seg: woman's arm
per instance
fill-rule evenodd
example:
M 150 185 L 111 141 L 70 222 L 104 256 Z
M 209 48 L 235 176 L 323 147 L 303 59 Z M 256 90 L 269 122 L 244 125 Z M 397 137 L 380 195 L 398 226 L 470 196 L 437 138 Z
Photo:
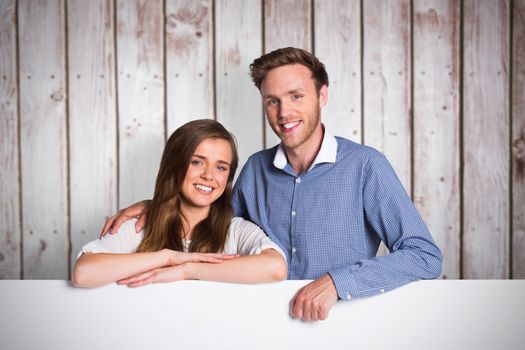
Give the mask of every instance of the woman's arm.
M 78 287 L 95 287 L 111 283 L 120 279 L 163 266 L 168 266 L 168 254 L 167 249 L 155 252 L 123 254 L 99 253 L 85 253 L 78 259 L 73 270 L 72 279 L 73 284 Z
M 258 283 L 280 281 L 287 278 L 287 264 L 284 258 L 276 251 L 272 249 L 267 249 L 258 254 L 239 257 L 233 260 L 225 261 L 220 264 L 200 263 L 189 262 L 181 265 L 155 269 L 138 275 L 133 277 L 121 280 L 118 284 L 125 284 L 131 287 L 137 287 L 152 283 L 168 282 L 187 279 L 193 279 L 215 281 L 239 283 Z
M 231 259 L 236 257 L 220 254 L 185 253 L 166 249 L 155 252 L 136 253 L 124 254 L 96 253 L 83 254 L 77 261 L 73 270 L 72 281 L 75 286 L 80 287 L 97 287 L 148 271 L 153 270 L 157 268 L 194 262 L 205 262 L 210 264 L 219 263 L 227 259 Z
M 193 279 L 215 281 L 245 283 L 254 283 L 271 282 L 285 280 L 287 277 L 288 270 L 286 261 L 278 252 L 273 249 L 268 249 L 263 251 L 259 254 L 243 256 L 231 261 L 226 261 L 220 265 L 205 263 L 189 263 L 185 264 L 186 273 L 187 279 Z

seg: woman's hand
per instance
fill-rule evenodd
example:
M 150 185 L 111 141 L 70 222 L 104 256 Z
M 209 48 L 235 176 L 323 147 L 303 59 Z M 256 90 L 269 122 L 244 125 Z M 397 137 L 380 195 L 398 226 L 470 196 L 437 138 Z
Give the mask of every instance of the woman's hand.
M 169 249 L 163 249 L 162 252 L 168 256 L 166 266 L 173 266 L 180 265 L 189 262 L 221 263 L 226 260 L 230 260 L 239 256 L 237 255 L 232 255 L 213 253 L 193 253 L 176 251 Z
M 126 285 L 129 287 L 137 287 L 142 286 L 153 283 L 162 283 L 178 281 L 187 279 L 186 264 L 177 265 L 168 267 L 158 268 L 139 274 L 135 276 L 117 281 L 118 285 Z

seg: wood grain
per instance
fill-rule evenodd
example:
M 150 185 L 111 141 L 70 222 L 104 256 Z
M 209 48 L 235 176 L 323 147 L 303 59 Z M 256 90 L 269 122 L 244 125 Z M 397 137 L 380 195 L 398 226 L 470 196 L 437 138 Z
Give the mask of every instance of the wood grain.
M 311 51 L 312 33 L 311 25 L 312 17 L 311 1 L 307 0 L 264 0 L 264 50 L 266 53 L 284 47 L 295 47 Z M 269 125 L 265 122 L 265 148 L 272 147 L 280 142 L 279 138 L 275 134 Z
M 508 102 L 509 70 L 509 0 L 489 1 L 478 1 L 466 0 L 464 4 L 464 81 L 463 121 L 464 161 L 463 195 L 464 199 L 463 278 L 509 278 L 509 224 L 510 220 L 509 195 L 509 106 Z
M 140 200 L 152 197 L 158 168 L 165 141 L 164 94 L 163 23 L 163 2 L 159 0 L 152 1 L 144 0 L 118 0 L 117 5 L 117 52 L 119 132 L 119 207 L 125 207 Z
M 349 1 L 345 0 L 317 0 L 315 4 L 315 46 L 316 56 L 325 64 L 329 77 L 329 96 L 328 103 L 324 108 L 322 114 L 322 120 L 328 130 L 333 134 L 345 137 L 361 144 L 362 133 L 361 104 L 361 32 L 360 1 L 356 0 Z
M 21 277 L 21 266 L 20 245 L 21 241 L 19 163 L 18 114 L 18 88 L 17 80 L 16 43 L 15 0 L 1 0 L 0 5 L 0 224 L 0 279 L 17 279 Z
M 98 237 L 106 216 L 115 213 L 117 208 L 117 129 L 115 77 L 114 26 L 114 9 L 112 1 L 99 0 L 87 2 L 83 0 L 69 0 L 67 8 L 68 46 L 68 62 L 70 159 L 70 199 L 71 221 L 71 265 L 75 263 L 77 254 L 83 245 Z
M 459 37 L 460 13 L 459 2 L 452 0 L 428 0 L 414 2 L 413 62 L 414 80 L 414 127 L 413 134 L 414 146 L 413 173 L 414 187 L 414 201 L 428 226 L 436 242 L 443 252 L 444 258 L 442 277 L 456 279 L 460 277 L 460 172 L 459 167 L 460 155 L 459 124 L 460 111 L 459 107 L 460 53 Z
M 411 189 L 411 130 L 410 105 L 411 101 L 410 88 L 410 66 L 411 62 L 410 51 L 410 2 L 406 0 L 385 1 L 377 0 L 363 1 L 364 45 L 364 67 L 363 71 L 364 99 L 364 143 L 383 152 L 391 163 L 405 188 L 410 195 Z
M 167 0 L 166 5 L 166 49 L 167 117 L 168 135 L 181 125 L 191 120 L 205 118 L 214 118 L 213 60 L 213 17 L 211 0 Z
M 512 277 L 516 279 L 525 279 L 525 0 L 514 0 L 513 5 L 513 31 L 512 80 L 512 170 L 512 207 L 513 211 L 512 216 Z
M 237 140 L 240 160 L 239 165 L 240 171 L 249 155 L 263 148 L 263 120 L 260 94 L 249 78 L 249 65 L 262 54 L 261 7 L 257 6 L 258 2 L 253 0 L 246 1 L 236 0 L 220 0 L 215 2 L 216 34 L 216 76 L 217 120 L 235 135 Z
M 20 70 L 21 163 L 23 220 L 23 269 L 24 279 L 64 279 L 68 277 L 69 257 L 67 183 L 68 178 L 67 167 L 68 152 L 66 123 L 65 26 L 64 2 L 60 0 L 50 0 L 46 2 L 37 2 L 29 0 L 19 0 L 18 5 L 18 15 Z

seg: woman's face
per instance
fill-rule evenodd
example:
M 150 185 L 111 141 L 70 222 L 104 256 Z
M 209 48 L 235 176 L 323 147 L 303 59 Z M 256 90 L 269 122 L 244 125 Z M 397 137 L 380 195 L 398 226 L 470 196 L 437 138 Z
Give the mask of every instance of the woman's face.
M 182 186 L 182 205 L 195 208 L 209 209 L 210 205 L 222 195 L 226 187 L 230 171 L 230 167 L 233 155 L 229 142 L 227 140 L 215 138 L 206 138 L 198 145 L 193 154 Z

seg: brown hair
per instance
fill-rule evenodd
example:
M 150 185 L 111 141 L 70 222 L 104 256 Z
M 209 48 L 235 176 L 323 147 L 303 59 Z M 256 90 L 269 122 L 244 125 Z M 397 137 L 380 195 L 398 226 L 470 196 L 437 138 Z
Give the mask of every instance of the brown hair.
M 286 47 L 275 50 L 260 57 L 254 60 L 250 67 L 250 75 L 252 80 L 260 91 L 262 82 L 269 71 L 282 66 L 292 64 L 300 64 L 305 66 L 312 72 L 312 78 L 315 83 L 316 89 L 318 93 L 323 85 L 329 86 L 329 79 L 324 64 L 319 61 L 314 55 L 302 49 L 290 47 Z
M 183 238 L 183 216 L 180 209 L 182 184 L 186 175 L 190 162 L 195 150 L 204 139 L 211 138 L 223 139 L 229 142 L 232 152 L 232 158 L 227 185 L 224 192 L 216 201 L 212 203 L 208 217 L 194 227 L 189 252 L 219 252 L 223 250 L 232 215 L 231 199 L 233 178 L 238 164 L 238 156 L 234 137 L 217 121 L 205 119 L 191 121 L 178 128 L 169 138 L 164 149 L 156 181 L 154 195 L 152 200 L 148 207 L 148 218 L 145 226 L 143 239 L 137 248 L 136 252 L 158 251 L 164 248 L 180 251 L 184 251 Z

